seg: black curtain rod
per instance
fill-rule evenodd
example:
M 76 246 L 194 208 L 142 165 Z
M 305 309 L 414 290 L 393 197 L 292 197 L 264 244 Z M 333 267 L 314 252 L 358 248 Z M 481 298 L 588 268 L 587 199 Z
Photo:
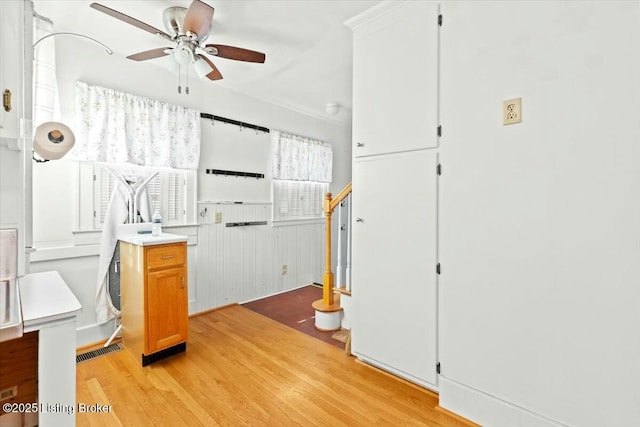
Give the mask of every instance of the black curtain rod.
M 238 126 L 242 128 L 255 129 L 253 130 L 261 131 L 266 133 L 270 133 L 270 129 L 260 126 L 231 119 L 206 113 L 201 113 L 201 118 L 205 118 L 207 119 L 214 120 L 230 124 Z

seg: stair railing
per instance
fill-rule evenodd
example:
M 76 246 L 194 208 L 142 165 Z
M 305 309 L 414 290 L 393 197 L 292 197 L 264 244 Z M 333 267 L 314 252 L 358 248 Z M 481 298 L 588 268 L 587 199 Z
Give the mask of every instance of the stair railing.
M 337 264 L 339 287 L 334 288 L 334 275 L 332 271 L 332 241 L 331 237 L 332 231 L 332 215 L 335 210 L 352 193 L 352 184 L 350 183 L 333 199 L 331 193 L 326 193 L 323 205 L 323 210 L 326 218 L 325 269 L 323 276 L 323 302 L 325 306 L 333 306 L 335 302 L 334 295 L 334 291 L 342 292 L 344 288 L 342 286 L 342 244 L 341 229 L 338 230 L 338 266 Z M 350 292 L 350 273 L 351 267 L 350 242 L 350 229 L 347 235 L 347 265 L 345 273 L 346 285 L 346 291 Z M 351 218 L 351 204 L 349 200 L 347 228 L 350 226 Z M 338 209 L 338 227 L 340 228 L 342 224 L 342 209 Z

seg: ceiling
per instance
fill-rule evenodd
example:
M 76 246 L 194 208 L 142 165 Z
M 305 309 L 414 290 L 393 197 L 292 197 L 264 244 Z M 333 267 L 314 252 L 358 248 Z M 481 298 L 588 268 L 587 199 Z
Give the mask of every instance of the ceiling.
M 206 42 L 231 45 L 264 52 L 267 56 L 264 64 L 246 63 L 210 57 L 224 76 L 223 80 L 215 81 L 201 80 L 200 84 L 217 85 L 311 115 L 335 122 L 350 122 L 352 52 L 351 31 L 343 25 L 344 21 L 379 2 L 373 0 L 203 0 L 215 9 L 211 33 Z M 114 61 L 137 52 L 172 45 L 172 43 L 90 8 L 91 1 L 33 0 L 37 13 L 52 20 L 56 31 L 76 32 L 95 38 L 114 50 Z M 189 7 L 191 0 L 147 0 L 143 1 L 99 0 L 99 3 L 163 30 L 162 13 L 165 8 L 173 6 Z M 148 61 L 177 72 L 177 65 L 171 56 Z M 335 116 L 326 112 L 326 103 L 340 104 L 340 111 Z

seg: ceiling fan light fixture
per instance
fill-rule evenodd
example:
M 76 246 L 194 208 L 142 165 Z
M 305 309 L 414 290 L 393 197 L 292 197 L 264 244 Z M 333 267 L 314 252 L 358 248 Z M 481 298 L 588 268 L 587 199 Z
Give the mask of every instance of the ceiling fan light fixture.
M 178 45 L 173 51 L 173 57 L 181 66 L 185 66 L 193 60 L 193 52 L 187 46 L 183 45 Z
M 193 61 L 194 68 L 196 72 L 200 78 L 203 78 L 212 71 L 213 71 L 209 64 L 204 60 L 200 57 L 196 58 L 194 62 Z
M 202 43 L 208 38 L 211 28 L 214 8 L 201 0 L 192 0 L 190 6 L 186 8 L 179 6 L 169 7 L 163 11 L 163 20 L 167 33 L 144 22 L 118 11 L 97 3 L 91 3 L 90 7 L 103 13 L 161 38 L 176 43 L 175 47 L 155 48 L 127 56 L 128 60 L 145 61 L 169 55 L 180 65 L 179 70 L 186 67 L 188 79 L 188 67 L 192 64 L 199 76 L 214 81 L 222 79 L 222 75 L 214 63 L 209 60 L 204 54 L 231 60 L 255 63 L 265 63 L 265 53 L 228 45 Z

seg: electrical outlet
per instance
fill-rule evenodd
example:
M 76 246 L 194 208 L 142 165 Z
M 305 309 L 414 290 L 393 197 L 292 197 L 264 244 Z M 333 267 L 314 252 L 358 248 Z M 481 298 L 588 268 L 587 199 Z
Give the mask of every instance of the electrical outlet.
M 287 274 L 287 265 L 282 265 L 281 271 L 281 275 L 283 275 Z
M 222 213 L 220 212 L 216 212 L 215 215 L 215 223 L 217 224 L 222 222 Z
M 503 101 L 503 109 L 502 113 L 503 117 L 503 125 L 515 124 L 522 122 L 522 98 L 516 98 L 512 99 Z

